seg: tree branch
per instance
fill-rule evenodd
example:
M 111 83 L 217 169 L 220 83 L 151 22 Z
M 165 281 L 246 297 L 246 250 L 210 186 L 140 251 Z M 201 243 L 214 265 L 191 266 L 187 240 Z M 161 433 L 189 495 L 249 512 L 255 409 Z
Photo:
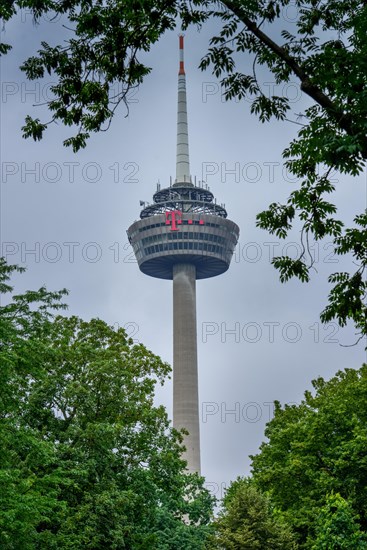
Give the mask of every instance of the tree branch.
M 256 23 L 247 17 L 245 10 L 234 1 L 226 0 L 222 2 L 239 20 L 243 22 L 249 31 L 258 38 L 260 42 L 266 46 L 291 68 L 293 72 L 301 81 L 301 90 L 310 97 L 324 109 L 348 135 L 354 136 L 358 133 L 358 129 L 354 127 L 351 117 L 343 112 L 318 86 L 313 83 L 311 79 L 294 57 L 291 56 L 284 48 L 280 46 L 261 30 Z M 364 159 L 367 159 L 367 140 L 364 139 L 361 153 Z

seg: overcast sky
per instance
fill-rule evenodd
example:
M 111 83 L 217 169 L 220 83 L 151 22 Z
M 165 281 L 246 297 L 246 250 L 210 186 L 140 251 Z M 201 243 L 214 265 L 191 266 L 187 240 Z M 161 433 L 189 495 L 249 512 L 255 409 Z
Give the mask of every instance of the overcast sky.
M 272 401 L 299 402 L 315 377 L 329 378 L 344 367 L 358 368 L 366 358 L 362 343 L 351 348 L 339 346 L 355 342 L 353 327 L 339 330 L 335 323 L 323 327 L 318 316 L 326 303 L 328 274 L 338 270 L 353 270 L 353 262 L 334 257 L 329 239 L 316 245 L 316 270 L 309 285 L 294 281 L 282 285 L 269 260 L 282 252 L 294 255 L 298 248 L 299 228 L 284 242 L 255 227 L 255 216 L 272 202 L 285 200 L 298 183 L 282 167 L 282 151 L 300 128 L 288 122 L 262 124 L 249 111 L 249 102 L 223 102 L 217 80 L 208 72 L 203 73 L 197 68 L 214 28 L 212 24 L 199 33 L 193 29 L 186 33 L 185 56 L 187 79 L 191 172 L 200 180 L 206 180 L 219 203 L 225 202 L 229 218 L 240 226 L 240 241 L 228 273 L 197 283 L 198 342 L 202 472 L 218 497 L 230 480 L 250 472 L 249 454 L 255 454 L 263 439 L 264 426 L 273 413 Z M 49 86 L 56 80 L 50 77 L 39 83 L 27 83 L 18 66 L 29 55 L 35 53 L 41 39 L 61 43 L 63 31 L 58 21 L 33 25 L 31 16 L 24 11 L 6 26 L 1 39 L 13 43 L 13 51 L 2 60 L 1 135 L 2 186 L 1 197 L 1 241 L 9 261 L 28 267 L 26 274 L 16 278 L 18 292 L 46 284 L 49 289 L 69 288 L 69 312 L 85 319 L 96 317 L 125 327 L 130 335 L 172 363 L 172 282 L 144 276 L 138 268 L 127 241 L 126 228 L 140 216 L 139 200 L 150 201 L 159 181 L 163 188 L 175 174 L 178 31 L 167 33 L 145 58 L 153 70 L 139 90 L 130 96 L 129 116 L 121 105 L 109 132 L 93 136 L 86 149 L 76 155 L 61 145 L 71 131 L 54 125 L 39 143 L 22 139 L 20 129 L 27 113 L 47 120 L 44 108 L 31 105 L 50 99 Z M 348 224 L 366 205 L 366 175 L 354 179 L 336 173 L 337 189 L 334 199 L 340 209 L 340 217 Z M 295 81 L 274 89 L 292 98 L 292 117 L 307 105 Z M 173 388 L 169 382 L 157 392 L 157 401 L 166 405 L 171 417 Z M 266 94 L 273 89 L 273 79 L 265 72 L 258 73 Z M 293 10 L 284 13 L 284 26 L 289 26 L 296 15 Z M 253 62 L 245 56 L 240 62 L 245 70 Z

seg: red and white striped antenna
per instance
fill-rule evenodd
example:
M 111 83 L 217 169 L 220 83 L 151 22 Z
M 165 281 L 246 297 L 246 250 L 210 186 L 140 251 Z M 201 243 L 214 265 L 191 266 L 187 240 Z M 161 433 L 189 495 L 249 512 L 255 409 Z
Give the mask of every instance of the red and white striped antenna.
M 179 75 L 185 75 L 184 64 L 184 35 L 179 35 Z
M 176 165 L 176 179 L 175 183 L 182 183 L 191 184 L 189 154 L 188 131 L 187 109 L 186 86 L 186 78 L 184 64 L 184 35 L 180 34 L 179 37 L 179 62 L 178 85 L 178 99 L 177 122 L 177 142 Z

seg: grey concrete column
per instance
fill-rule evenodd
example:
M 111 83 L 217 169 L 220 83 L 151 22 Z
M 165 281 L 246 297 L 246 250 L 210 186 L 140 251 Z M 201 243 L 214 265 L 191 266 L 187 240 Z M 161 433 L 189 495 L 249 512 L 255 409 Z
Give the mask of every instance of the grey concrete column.
M 184 438 L 186 450 L 184 458 L 188 461 L 188 471 L 200 473 L 200 443 L 197 358 L 196 296 L 196 269 L 194 265 L 181 263 L 173 266 L 173 424 L 176 429 L 186 428 L 190 434 Z

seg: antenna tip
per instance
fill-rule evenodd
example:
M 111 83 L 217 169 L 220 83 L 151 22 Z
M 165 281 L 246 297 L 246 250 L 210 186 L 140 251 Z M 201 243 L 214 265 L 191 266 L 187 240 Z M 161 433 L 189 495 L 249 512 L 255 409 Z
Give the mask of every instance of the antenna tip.
M 180 58 L 179 71 L 179 75 L 185 75 L 184 62 L 184 36 L 185 35 L 181 34 L 179 36 L 179 48 Z

